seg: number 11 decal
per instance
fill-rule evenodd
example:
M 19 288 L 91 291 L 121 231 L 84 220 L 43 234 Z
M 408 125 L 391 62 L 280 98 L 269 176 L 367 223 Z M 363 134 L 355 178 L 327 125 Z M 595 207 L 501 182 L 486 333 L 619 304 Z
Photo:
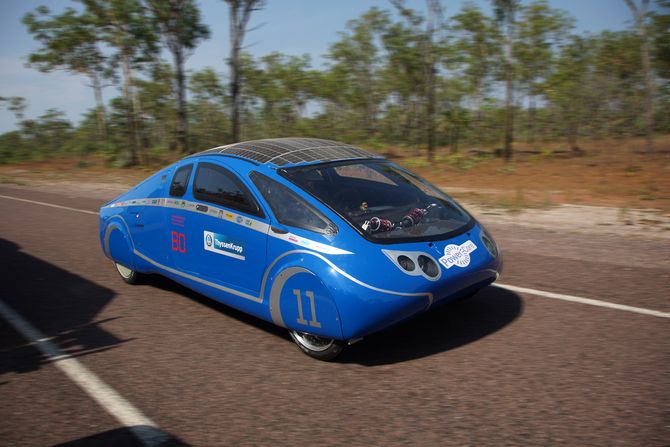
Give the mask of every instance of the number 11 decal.
M 301 294 L 300 290 L 294 288 L 293 293 L 297 297 L 298 317 L 297 321 L 299 324 L 313 326 L 311 327 L 321 328 L 321 324 L 317 320 L 316 312 L 315 307 L 315 299 L 313 291 L 305 291 L 305 295 L 306 295 L 310 302 L 310 307 L 312 318 L 309 322 L 306 320 L 304 318 L 302 303 Z

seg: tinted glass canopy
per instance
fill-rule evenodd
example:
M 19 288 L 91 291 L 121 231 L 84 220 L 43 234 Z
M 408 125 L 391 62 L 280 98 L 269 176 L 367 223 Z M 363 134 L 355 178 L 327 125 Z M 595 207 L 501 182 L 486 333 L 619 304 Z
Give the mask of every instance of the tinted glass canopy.
M 430 240 L 442 239 L 464 231 L 472 225 L 471 217 L 451 198 L 424 180 L 390 162 L 373 160 L 353 161 L 294 167 L 280 170 L 280 174 L 336 212 L 367 238 L 375 241 L 389 243 L 403 241 Z

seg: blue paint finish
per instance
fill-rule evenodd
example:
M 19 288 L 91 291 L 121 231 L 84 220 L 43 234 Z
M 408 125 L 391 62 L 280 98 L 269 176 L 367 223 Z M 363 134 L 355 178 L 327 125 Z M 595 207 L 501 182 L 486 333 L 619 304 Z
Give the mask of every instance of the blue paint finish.
M 109 245 L 108 257 L 140 272 L 162 274 L 213 299 L 265 320 L 280 324 L 290 329 L 343 340 L 350 340 L 377 332 L 436 306 L 441 305 L 495 281 L 502 265 L 502 259 L 491 255 L 482 240 L 482 227 L 475 221 L 466 231 L 444 240 L 424 240 L 394 243 L 379 243 L 364 237 L 331 209 L 277 173 L 276 166 L 252 163 L 244 159 L 213 154 L 201 154 L 186 158 L 162 170 L 101 208 L 100 235 L 102 246 Z M 324 234 L 280 224 L 248 175 L 256 171 L 286 186 L 338 227 L 337 234 Z M 198 165 L 205 162 L 215 164 L 228 170 L 246 187 L 261 209 L 261 216 L 250 214 L 234 207 L 195 199 L 193 184 Z M 452 266 L 439 265 L 439 279 L 431 281 L 422 276 L 407 274 L 381 250 L 424 253 L 437 261 L 446 254 Z M 186 164 L 194 165 L 186 191 L 182 197 L 170 197 L 169 186 L 176 169 Z M 454 251 L 455 247 L 463 247 L 462 252 Z
M 283 322 L 287 328 L 332 338 L 343 339 L 338 309 L 327 288 L 318 277 L 310 273 L 296 273 L 284 285 L 280 294 L 279 308 Z

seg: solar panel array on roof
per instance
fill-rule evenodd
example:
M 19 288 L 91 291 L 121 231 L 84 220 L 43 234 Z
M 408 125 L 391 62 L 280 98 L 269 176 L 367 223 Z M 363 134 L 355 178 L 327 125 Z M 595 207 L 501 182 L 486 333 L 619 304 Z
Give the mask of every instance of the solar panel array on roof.
M 382 158 L 380 156 L 346 144 L 328 140 L 304 138 L 283 138 L 279 139 L 267 139 L 237 143 L 208 150 L 202 153 L 219 153 L 237 156 L 263 164 L 269 163 L 279 166 L 319 161 L 330 161 L 357 158 Z

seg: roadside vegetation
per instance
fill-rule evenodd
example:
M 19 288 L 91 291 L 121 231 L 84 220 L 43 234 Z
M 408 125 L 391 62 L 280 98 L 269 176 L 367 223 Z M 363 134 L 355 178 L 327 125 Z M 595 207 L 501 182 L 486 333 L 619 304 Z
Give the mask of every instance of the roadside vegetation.
M 25 99 L 11 96 L 0 97 L 0 104 L 16 114 L 17 130 L 0 135 L 0 164 L 65 155 L 101 155 L 110 166 L 150 165 L 203 149 L 240 140 L 289 136 L 308 136 L 341 140 L 398 156 L 433 160 L 440 156 L 464 167 L 477 162 L 470 158 L 491 155 L 512 160 L 518 147 L 542 155 L 550 144 L 560 143 L 559 151 L 583 156 L 587 141 L 645 137 L 644 153 L 664 150 L 654 145 L 654 136 L 670 132 L 670 0 L 623 0 L 631 7 L 631 29 L 580 34 L 574 33 L 574 18 L 543 1 L 493 0 L 493 17 L 467 1 L 448 17 L 440 1 L 429 0 L 425 11 L 409 10 L 402 0 L 391 0 L 387 9 L 373 8 L 350 21 L 324 56 L 325 65 L 316 67 L 310 55 L 269 54 L 257 58 L 243 51 L 251 15 L 266 5 L 261 0 L 229 0 L 230 54 L 224 54 L 230 69 L 224 74 L 209 68 L 186 70 L 184 65 L 197 46 L 211 35 L 195 0 L 78 0 L 61 12 L 41 6 L 22 20 L 39 45 L 28 57 L 29 66 L 44 72 L 62 70 L 89 80 L 92 107 L 77 124 L 69 121 L 61 110 L 49 109 L 36 119 L 25 119 Z M 210 18 L 216 24 L 226 18 Z
M 44 72 L 61 70 L 88 80 L 93 107 L 75 124 L 54 108 L 33 119 L 25 119 L 26 99 L 13 96 L 0 97 L 0 105 L 15 113 L 17 130 L 0 135 L 1 182 L 35 182 L 35 174 L 52 179 L 62 176 L 135 182 L 149 171 L 194 152 L 240 140 L 292 136 L 316 137 L 345 141 L 381 153 L 417 171 L 461 199 L 512 209 L 550 207 L 560 203 L 589 203 L 670 210 L 670 0 L 623 0 L 631 10 L 630 30 L 575 34 L 574 18 L 544 1 L 492 0 L 492 16 L 467 1 L 447 15 L 440 0 L 427 0 L 425 11 L 410 10 L 402 0 L 390 0 L 386 9 L 373 8 L 349 22 L 323 57 L 325 64 L 316 66 L 311 55 L 270 54 L 258 57 L 243 51 L 252 15 L 267 4 L 259 0 L 226 0 L 229 16 L 228 69 L 224 74 L 209 68 L 186 70 L 187 58 L 211 35 L 195 0 L 78 0 L 61 12 L 41 6 L 22 20 L 39 45 L 26 57 L 30 66 Z M 210 24 L 226 18 L 207 17 Z

